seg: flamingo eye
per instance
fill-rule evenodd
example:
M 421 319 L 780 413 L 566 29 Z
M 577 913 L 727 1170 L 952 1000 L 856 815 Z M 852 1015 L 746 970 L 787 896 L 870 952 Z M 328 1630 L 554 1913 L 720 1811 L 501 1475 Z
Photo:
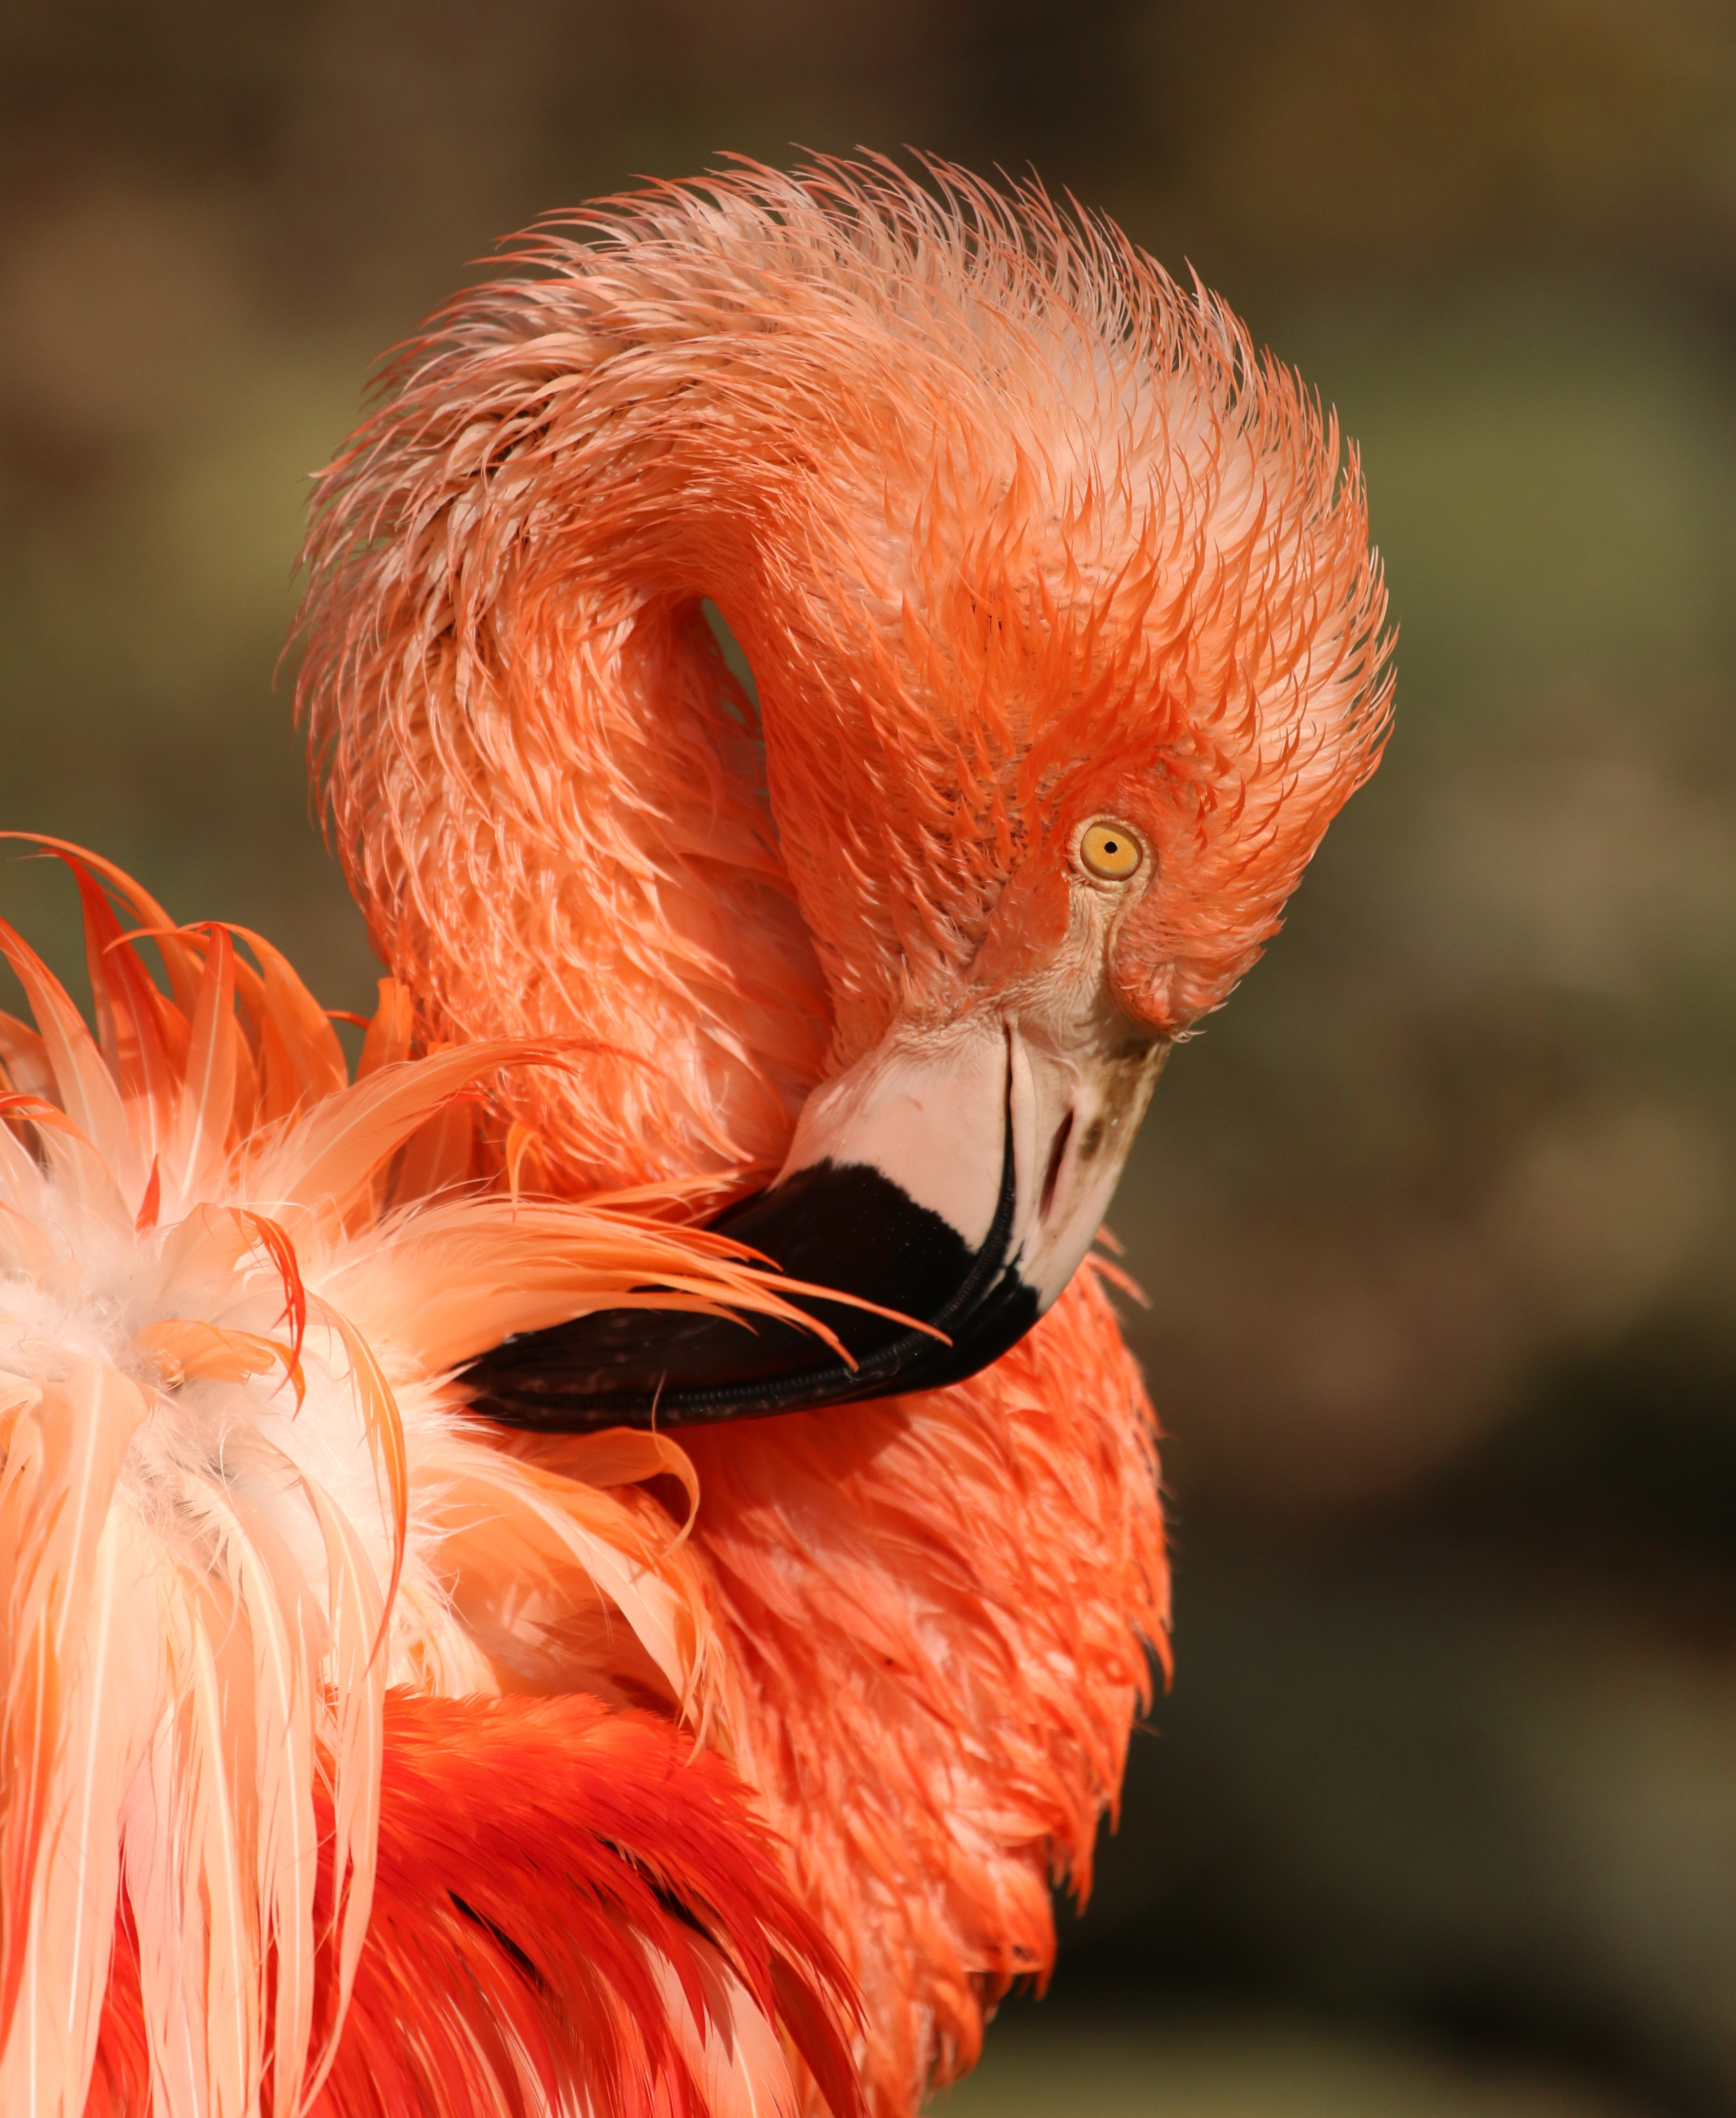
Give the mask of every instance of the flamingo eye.
M 1144 852 L 1138 839 L 1125 828 L 1109 822 L 1097 822 L 1088 827 L 1079 841 L 1078 857 L 1084 868 L 1093 876 L 1105 881 L 1124 881 L 1133 876 L 1141 865 Z

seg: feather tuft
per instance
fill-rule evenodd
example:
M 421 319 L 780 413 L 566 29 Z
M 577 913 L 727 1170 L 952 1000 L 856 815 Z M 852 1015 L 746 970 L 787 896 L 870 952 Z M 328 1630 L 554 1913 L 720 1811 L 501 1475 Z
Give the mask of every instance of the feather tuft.
M 177 928 L 118 870 L 64 849 L 83 904 L 96 1034 L 38 957 L 2 923 L 0 940 L 36 1015 L 0 1039 L 12 1084 L 0 1095 L 0 2108 L 53 2118 L 196 2111 L 225 2118 L 424 2109 L 461 2118 L 593 2108 L 699 2113 L 796 2109 L 812 2079 L 851 2108 L 847 1981 L 781 1881 L 771 1842 L 724 1764 L 692 1753 L 715 1688 L 710 1621 L 678 1525 L 645 1486 L 674 1475 L 695 1505 L 692 1466 L 674 1444 L 649 1436 L 575 1455 L 567 1470 L 521 1459 L 472 1422 L 448 1379 L 455 1361 L 566 1302 L 632 1298 L 706 1309 L 782 1306 L 733 1246 L 634 1213 L 557 1205 L 479 1183 L 449 1120 L 485 1077 L 558 1055 L 521 1041 L 410 1057 L 400 988 L 385 982 L 364 1075 L 350 1084 L 327 1021 L 281 956 L 240 928 Z M 149 930 L 169 981 L 160 991 L 140 951 Z M 144 923 L 123 934 L 116 900 Z

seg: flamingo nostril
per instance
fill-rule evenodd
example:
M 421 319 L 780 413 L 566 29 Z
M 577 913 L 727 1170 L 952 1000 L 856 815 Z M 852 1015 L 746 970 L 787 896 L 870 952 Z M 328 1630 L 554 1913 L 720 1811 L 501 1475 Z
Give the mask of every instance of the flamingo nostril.
M 1053 1139 L 1044 1182 L 1039 1208 L 1039 1219 L 1046 1221 L 1051 1209 L 1063 1159 L 1074 1122 L 1073 1112 L 1070 1108 L 1063 1117 Z

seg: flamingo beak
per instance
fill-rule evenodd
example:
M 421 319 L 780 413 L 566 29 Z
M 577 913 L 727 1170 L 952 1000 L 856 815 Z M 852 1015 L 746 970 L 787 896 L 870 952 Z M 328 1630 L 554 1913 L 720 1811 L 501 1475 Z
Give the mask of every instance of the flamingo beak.
M 729 1209 L 712 1226 L 768 1258 L 790 1279 L 897 1313 L 891 1317 L 809 1293 L 789 1297 L 836 1334 L 849 1359 L 801 1326 L 757 1317 L 748 1322 L 669 1310 L 612 1310 L 507 1339 L 466 1371 L 477 1410 L 510 1425 L 556 1431 L 728 1420 L 904 1394 L 961 1381 L 1007 1351 L 1056 1299 L 1093 1242 L 1169 1047 L 1117 1015 L 1060 1041 L 1035 1024 L 982 1016 L 936 1034 L 903 1029 L 809 1098 L 785 1168 L 771 1187 Z

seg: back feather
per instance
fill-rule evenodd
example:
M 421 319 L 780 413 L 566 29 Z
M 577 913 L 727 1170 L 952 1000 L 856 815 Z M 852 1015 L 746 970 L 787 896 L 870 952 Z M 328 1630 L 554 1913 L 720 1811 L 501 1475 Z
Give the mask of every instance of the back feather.
M 381 1822 L 372 1921 L 331 2073 L 309 2107 L 310 2118 L 525 2118 L 569 2110 L 643 2118 L 669 2113 L 794 2113 L 799 2096 L 774 2023 L 783 2002 L 792 2040 L 841 2114 L 856 2103 L 846 2048 L 832 2015 L 812 1999 L 837 1976 L 825 1944 L 776 1875 L 771 1846 L 738 1782 L 664 1721 L 576 1698 L 453 1702 L 393 1691 L 387 1699 Z M 138 1946 L 123 1921 L 86 2118 L 118 2118 L 147 2108 L 148 2062 L 137 2034 Z M 331 1798 L 316 1784 L 322 1829 L 331 1829 Z M 322 1875 L 315 1919 L 330 1916 L 329 1889 Z

